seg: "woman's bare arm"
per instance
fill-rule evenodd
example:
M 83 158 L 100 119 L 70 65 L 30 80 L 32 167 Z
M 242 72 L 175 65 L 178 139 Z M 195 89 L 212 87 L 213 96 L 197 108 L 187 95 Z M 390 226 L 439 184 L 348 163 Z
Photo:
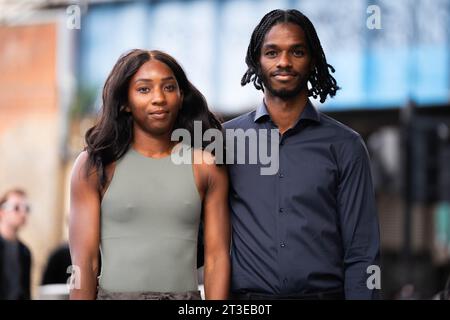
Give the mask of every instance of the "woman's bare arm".
M 70 189 L 70 208 L 69 231 L 69 243 L 74 277 L 70 294 L 70 299 L 96 299 L 97 285 L 97 279 L 99 260 L 100 216 L 100 197 L 97 186 L 98 176 L 94 173 L 86 175 L 87 156 L 87 152 L 82 152 L 77 158 L 73 168 Z
M 214 164 L 212 155 L 205 152 L 203 154 L 205 160 L 200 166 L 203 172 L 202 176 L 206 178 L 203 203 L 204 223 L 205 261 L 204 273 L 205 299 L 227 299 L 229 294 L 230 272 L 230 222 L 228 204 L 228 176 L 225 166 L 218 166 Z

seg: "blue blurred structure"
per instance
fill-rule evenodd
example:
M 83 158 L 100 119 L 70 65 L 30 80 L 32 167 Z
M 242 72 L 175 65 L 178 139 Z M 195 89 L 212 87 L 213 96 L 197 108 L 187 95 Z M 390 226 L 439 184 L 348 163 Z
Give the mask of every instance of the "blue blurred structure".
M 252 86 L 241 88 L 240 79 L 246 68 L 244 60 L 248 43 L 253 29 L 265 13 L 276 8 L 296 8 L 303 12 L 311 19 L 317 30 L 329 62 L 336 68 L 335 77 L 342 88 L 334 99 L 328 101 L 322 106 L 317 100 L 315 104 L 326 111 L 343 110 L 393 108 L 403 107 L 409 99 L 415 101 L 419 106 L 446 105 L 450 100 L 450 0 L 380 0 L 376 1 L 362 0 L 329 1 L 325 0 L 272 0 L 268 1 L 244 0 L 197 0 L 175 1 L 132 1 L 91 4 L 82 17 L 79 48 L 79 86 L 100 89 L 108 73 L 121 53 L 135 47 L 165 50 L 179 60 L 192 80 L 205 95 L 215 111 L 227 114 L 237 114 L 253 108 L 262 97 Z M 369 29 L 366 23 L 371 14 L 368 10 L 369 5 L 376 5 L 380 8 L 381 29 Z

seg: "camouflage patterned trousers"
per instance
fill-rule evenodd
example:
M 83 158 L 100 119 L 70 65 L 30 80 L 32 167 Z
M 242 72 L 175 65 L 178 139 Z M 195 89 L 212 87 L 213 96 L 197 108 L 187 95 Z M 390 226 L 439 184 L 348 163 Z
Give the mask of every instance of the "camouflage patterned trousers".
M 98 288 L 97 296 L 97 300 L 201 300 L 201 295 L 200 291 L 176 292 L 113 292 L 107 291 L 101 288 Z

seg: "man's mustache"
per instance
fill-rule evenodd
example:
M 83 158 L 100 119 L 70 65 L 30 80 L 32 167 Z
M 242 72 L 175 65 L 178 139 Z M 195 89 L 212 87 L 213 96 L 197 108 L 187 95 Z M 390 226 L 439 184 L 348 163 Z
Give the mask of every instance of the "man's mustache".
M 284 76 L 288 75 L 289 76 L 297 76 L 298 74 L 299 73 L 292 71 L 294 70 L 285 69 L 281 69 L 276 71 L 271 74 L 273 76 L 283 75 Z

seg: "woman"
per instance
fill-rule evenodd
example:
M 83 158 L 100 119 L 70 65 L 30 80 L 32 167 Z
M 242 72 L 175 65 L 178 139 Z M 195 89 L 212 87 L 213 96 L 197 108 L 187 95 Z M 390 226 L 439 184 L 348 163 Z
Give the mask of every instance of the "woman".
M 190 148 L 193 157 L 206 160 L 178 166 L 171 161 L 171 156 L 179 142 L 170 140 L 172 131 L 178 128 L 185 128 L 193 135 L 194 120 L 202 121 L 203 130 L 210 128 L 220 129 L 220 124 L 208 109 L 206 101 L 200 92 L 190 83 L 181 67 L 171 56 L 159 51 L 147 51 L 135 49 L 120 58 L 108 77 L 103 90 L 103 107 L 97 124 L 86 133 L 87 148 L 77 158 L 72 173 L 69 241 L 75 280 L 70 295 L 71 299 L 199 299 L 196 265 L 197 235 L 200 219 L 203 218 L 205 251 L 204 283 L 206 299 L 226 299 L 228 295 L 230 266 L 229 259 L 230 226 L 227 202 L 228 181 L 225 167 L 213 165 L 214 156 L 202 150 Z M 99 245 L 101 250 L 101 272 L 98 283 Z

